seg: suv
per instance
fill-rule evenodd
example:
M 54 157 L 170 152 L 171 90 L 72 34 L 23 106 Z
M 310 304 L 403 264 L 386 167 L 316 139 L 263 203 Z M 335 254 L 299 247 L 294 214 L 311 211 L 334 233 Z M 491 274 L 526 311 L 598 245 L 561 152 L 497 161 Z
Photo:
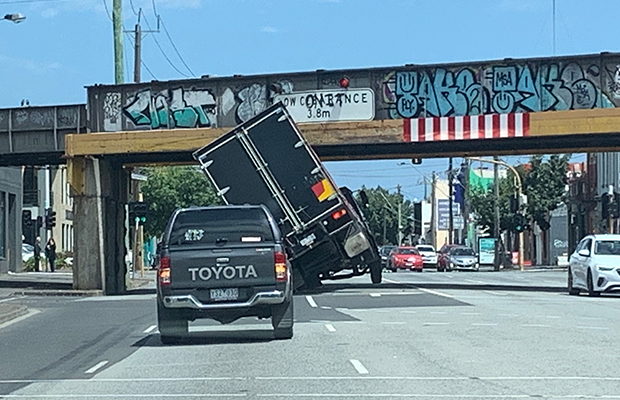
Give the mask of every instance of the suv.
M 188 334 L 188 322 L 200 318 L 214 319 L 223 324 L 230 323 L 242 317 L 255 316 L 261 318 L 271 318 L 275 337 L 281 339 L 293 337 L 293 306 L 291 266 L 285 252 L 280 232 L 272 215 L 265 206 L 232 206 L 196 207 L 176 210 L 172 215 L 164 232 L 160 248 L 157 284 L 157 316 L 161 340 L 164 344 L 171 343 Z

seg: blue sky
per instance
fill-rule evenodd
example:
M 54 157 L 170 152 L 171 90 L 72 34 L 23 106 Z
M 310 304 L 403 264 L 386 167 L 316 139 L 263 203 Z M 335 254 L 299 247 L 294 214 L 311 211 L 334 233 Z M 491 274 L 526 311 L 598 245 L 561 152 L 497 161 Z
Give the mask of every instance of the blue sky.
M 134 10 L 143 9 L 143 29 L 156 28 L 155 8 L 171 38 L 164 31 L 146 36 L 143 41 L 143 60 L 152 74 L 143 69 L 143 81 L 180 79 L 186 76 L 249 74 L 383 66 L 549 56 L 554 55 L 552 0 L 152 0 L 124 0 L 123 15 L 126 29 L 133 29 L 137 19 Z M 112 26 L 109 14 L 113 0 L 0 0 L 0 14 L 20 12 L 28 17 L 22 24 L 0 21 L 0 107 L 18 107 L 22 99 L 28 99 L 31 105 L 86 103 L 85 86 L 101 83 L 113 83 L 113 55 Z M 556 55 L 586 54 L 618 50 L 620 26 L 617 21 L 620 4 L 617 0 L 556 0 Z M 443 173 L 447 166 L 447 160 L 431 159 L 416 167 L 397 164 L 405 160 L 326 163 L 338 182 L 356 189 L 363 184 L 391 188 L 401 183 L 405 195 L 412 199 L 423 197 L 423 186 L 418 184 L 434 170 Z M 132 49 L 126 38 L 126 80 L 131 81 Z M 172 42 L 182 57 L 178 56 Z

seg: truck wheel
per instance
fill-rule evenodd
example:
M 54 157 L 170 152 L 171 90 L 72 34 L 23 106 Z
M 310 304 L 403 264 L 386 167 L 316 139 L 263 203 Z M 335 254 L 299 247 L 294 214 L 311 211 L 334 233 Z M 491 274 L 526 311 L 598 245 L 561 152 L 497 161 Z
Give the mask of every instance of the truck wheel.
M 175 312 L 166 308 L 158 301 L 157 304 L 157 309 L 158 327 L 160 334 L 160 339 L 163 344 L 172 344 L 177 343 L 180 339 L 188 334 L 188 320 L 180 316 Z
M 293 299 L 292 296 L 290 300 L 280 305 L 272 306 L 272 325 L 274 329 L 274 337 L 277 339 L 291 339 L 293 336 L 293 326 L 294 322 L 293 315 Z
M 377 284 L 381 283 L 382 279 L 382 268 L 380 262 L 377 262 L 370 265 L 371 280 L 373 284 Z

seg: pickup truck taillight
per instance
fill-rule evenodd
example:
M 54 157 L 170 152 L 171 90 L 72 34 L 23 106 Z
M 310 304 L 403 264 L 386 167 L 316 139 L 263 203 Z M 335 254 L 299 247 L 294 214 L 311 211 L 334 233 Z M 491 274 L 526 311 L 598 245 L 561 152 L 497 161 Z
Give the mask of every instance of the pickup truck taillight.
M 286 257 L 285 253 L 278 251 L 274 252 L 275 264 L 275 273 L 277 282 L 286 282 L 288 278 L 286 261 Z
M 159 283 L 162 285 L 168 285 L 171 283 L 170 276 L 170 257 L 168 256 L 164 256 L 166 257 L 161 257 L 158 271 Z

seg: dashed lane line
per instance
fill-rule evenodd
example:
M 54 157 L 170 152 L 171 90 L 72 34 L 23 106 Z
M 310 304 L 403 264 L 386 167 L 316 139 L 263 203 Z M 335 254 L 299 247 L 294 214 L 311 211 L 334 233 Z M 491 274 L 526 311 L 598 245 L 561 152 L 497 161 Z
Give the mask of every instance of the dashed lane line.
M 100 362 L 84 372 L 87 374 L 92 374 L 110 362 L 106 360 Z
M 435 295 L 449 298 L 453 298 L 453 296 L 448 294 L 443 293 L 428 289 L 422 288 L 417 288 L 418 290 L 431 294 Z
M 311 307 L 316 308 L 319 306 L 317 304 L 311 295 L 307 295 L 306 298 L 307 301 Z
M 325 324 L 326 329 L 330 332 L 334 332 L 336 331 L 335 327 L 331 324 Z
M 151 325 L 151 326 L 144 330 L 143 333 L 148 334 L 154 331 L 157 327 L 157 325 Z
M 362 363 L 358 360 L 354 359 L 349 359 L 350 362 L 360 375 L 364 375 L 369 373 L 369 372 Z

